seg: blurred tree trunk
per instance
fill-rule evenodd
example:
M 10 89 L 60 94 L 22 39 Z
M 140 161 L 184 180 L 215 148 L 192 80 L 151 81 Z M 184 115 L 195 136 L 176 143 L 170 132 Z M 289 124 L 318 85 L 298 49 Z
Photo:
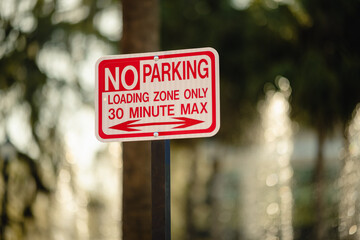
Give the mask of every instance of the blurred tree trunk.
M 315 236 L 315 240 L 320 240 L 325 239 L 327 227 L 325 222 L 326 218 L 325 214 L 326 208 L 324 200 L 325 200 L 326 188 L 325 183 L 325 179 L 324 172 L 325 174 L 324 153 L 324 146 L 326 138 L 326 132 L 325 125 L 319 124 L 317 131 L 317 155 L 314 172 L 314 208 L 316 219 L 315 230 L 314 234 Z
M 144 52 L 155 51 L 159 50 L 159 7 L 158 0 L 122 0 L 123 20 L 123 36 L 121 42 L 121 47 L 122 53 L 129 53 Z
M 123 215 L 122 219 L 123 227 L 123 240 L 151 239 L 151 166 L 150 162 L 151 158 L 151 149 L 150 142 L 131 142 L 123 144 Z M 123 36 L 121 42 L 121 46 L 122 53 L 133 53 L 155 51 L 159 50 L 159 11 L 158 0 L 122 0 L 123 24 Z

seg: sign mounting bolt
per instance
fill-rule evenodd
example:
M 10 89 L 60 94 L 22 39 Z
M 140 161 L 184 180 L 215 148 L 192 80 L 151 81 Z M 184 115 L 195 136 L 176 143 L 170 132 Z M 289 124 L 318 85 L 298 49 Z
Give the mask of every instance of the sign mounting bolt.
M 159 135 L 159 133 L 158 132 L 154 132 L 154 137 L 158 137 Z
M 159 56 L 155 55 L 157 56 L 154 56 L 154 60 L 157 61 L 159 60 Z

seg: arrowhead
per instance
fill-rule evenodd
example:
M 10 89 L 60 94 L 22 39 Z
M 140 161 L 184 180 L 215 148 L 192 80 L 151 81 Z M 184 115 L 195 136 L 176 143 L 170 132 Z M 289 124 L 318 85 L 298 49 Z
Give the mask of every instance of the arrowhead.
M 174 119 L 182 120 L 183 121 L 178 123 L 182 125 L 180 125 L 173 128 L 184 128 L 192 126 L 203 122 L 205 121 L 194 119 L 183 117 L 178 117 Z
M 134 129 L 131 124 L 140 120 L 130 120 L 110 127 L 109 128 L 118 130 L 127 131 L 139 131 L 138 129 Z

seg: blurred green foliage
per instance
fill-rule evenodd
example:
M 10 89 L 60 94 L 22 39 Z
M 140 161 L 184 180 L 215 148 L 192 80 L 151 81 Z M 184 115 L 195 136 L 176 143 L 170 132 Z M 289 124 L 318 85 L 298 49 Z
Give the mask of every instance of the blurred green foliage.
M 297 121 L 301 127 L 312 128 L 317 134 L 318 146 L 314 169 L 309 170 L 310 178 L 304 182 L 299 180 L 299 185 L 295 186 L 295 237 L 301 239 L 308 237 L 316 240 L 316 227 L 331 222 L 331 228 L 326 236 L 333 236 L 336 231 L 336 208 L 328 209 L 329 206 L 334 206 L 335 200 L 328 195 L 328 187 L 334 179 L 328 177 L 324 159 L 324 142 L 335 130 L 340 128 L 346 138 L 345 129 L 352 117 L 353 112 L 360 99 L 360 35 L 356 29 L 360 22 L 358 15 L 360 11 L 360 2 L 356 0 L 345 1 L 327 0 L 314 1 L 308 0 L 281 1 L 271 0 L 239 1 L 235 0 L 219 1 L 211 0 L 179 1 L 162 1 L 162 33 L 161 40 L 163 49 L 175 49 L 207 46 L 214 47 L 220 53 L 221 128 L 217 138 L 222 141 L 249 143 L 252 134 L 248 131 L 252 126 L 256 126 L 257 104 L 263 97 L 268 85 L 280 76 L 288 78 L 292 89 L 290 101 L 292 119 Z M 313 210 L 318 207 L 317 212 L 323 212 L 317 220 Z M 336 189 L 332 189 L 330 195 L 336 193 Z M 330 219 L 323 219 L 324 215 Z
M 51 75 L 41 66 L 39 56 L 42 51 L 50 49 L 61 49 L 71 60 L 73 64 L 82 59 L 79 52 L 86 56 L 87 46 L 85 41 L 83 46 L 74 44 L 74 40 L 78 36 L 88 39 L 94 38 L 104 42 L 116 50 L 117 40 L 112 40 L 100 33 L 98 28 L 94 24 L 94 19 L 107 7 L 118 6 L 119 2 L 110 0 L 102 2 L 90 0 L 85 0 L 68 8 L 62 1 L 54 0 L 5 0 L 0 2 L 0 153 L 0 203 L 0 239 L 23 239 L 27 237 L 39 239 L 49 239 L 50 231 L 45 229 L 49 222 L 39 221 L 46 216 L 46 201 L 41 200 L 45 194 L 49 202 L 55 190 L 57 177 L 60 169 L 66 164 L 66 158 L 63 134 L 60 129 L 61 122 L 59 118 L 65 101 L 64 97 L 69 90 L 75 92 L 80 95 L 84 105 L 92 106 L 92 96 L 82 87 L 78 76 L 74 81 L 55 75 Z M 56 53 L 51 61 L 61 64 Z M 21 139 L 25 139 L 26 144 L 21 144 Z M 18 129 L 14 138 L 14 130 L 9 129 Z
M 356 16 L 360 9 L 360 4 L 358 0 L 344 1 L 298 1 L 253 0 L 243 9 L 236 10 L 236 2 L 247 2 L 245 1 L 224 1 L 199 0 L 195 1 L 162 1 L 162 49 L 172 49 L 207 46 L 211 46 L 217 49 L 220 55 L 221 77 L 222 127 L 219 134 L 227 139 L 236 139 L 235 135 L 243 130 L 238 121 L 245 120 L 243 128 L 256 112 L 256 102 L 263 96 L 265 83 L 272 82 L 279 74 L 289 79 L 293 89 L 292 98 L 293 118 L 316 129 L 320 124 L 330 131 L 339 123 L 346 125 L 356 105 L 360 100 L 359 90 L 360 86 L 359 35 L 355 29 L 359 24 L 360 19 Z

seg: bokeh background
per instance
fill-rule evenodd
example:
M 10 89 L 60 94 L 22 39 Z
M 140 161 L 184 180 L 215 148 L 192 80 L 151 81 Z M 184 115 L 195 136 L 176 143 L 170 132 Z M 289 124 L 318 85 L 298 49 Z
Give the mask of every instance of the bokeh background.
M 172 239 L 194 239 L 305 240 L 336 239 L 347 240 L 360 239 L 360 51 L 360 0 L 168 0 L 154 1 L 160 10 L 157 17 L 160 27 L 158 37 L 160 50 L 212 47 L 218 50 L 220 57 L 221 127 L 217 136 L 207 139 L 171 140 Z M 95 89 L 95 62 L 100 56 L 122 53 L 123 19 L 122 2 L 114 0 L 0 0 L 0 239 L 76 240 L 81 239 L 122 239 L 122 144 L 117 142 L 107 144 L 98 142 L 95 137 L 94 93 Z M 147 4 L 151 0 L 142 0 L 133 4 Z

